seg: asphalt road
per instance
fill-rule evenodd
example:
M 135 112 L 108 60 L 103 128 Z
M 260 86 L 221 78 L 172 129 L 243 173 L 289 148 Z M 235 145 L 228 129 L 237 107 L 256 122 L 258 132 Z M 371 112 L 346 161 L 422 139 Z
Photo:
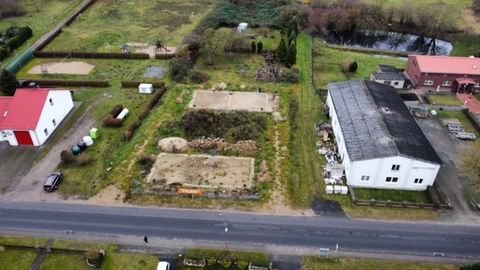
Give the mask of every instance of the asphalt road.
M 232 245 L 269 246 L 285 246 L 303 248 L 328 248 L 333 251 L 337 244 L 342 251 L 368 252 L 379 252 L 389 254 L 402 254 L 418 256 L 436 256 L 456 258 L 480 259 L 480 227 L 474 227 L 427 223 L 401 223 L 358 220 L 330 217 L 300 217 L 268 216 L 240 213 L 223 213 L 217 212 L 128 207 L 102 207 L 89 205 L 0 202 L 0 232 L 13 231 L 28 234 L 35 232 L 39 234 L 63 234 L 67 232 L 87 236 L 96 235 L 125 236 L 143 238 L 143 234 L 159 239 L 196 242 L 200 247 L 203 242 L 217 243 L 221 247 L 227 242 Z

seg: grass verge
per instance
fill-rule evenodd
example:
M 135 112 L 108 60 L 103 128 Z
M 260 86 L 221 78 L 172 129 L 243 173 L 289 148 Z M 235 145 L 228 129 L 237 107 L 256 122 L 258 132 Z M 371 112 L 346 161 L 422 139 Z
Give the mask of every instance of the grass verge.
M 439 105 L 458 106 L 462 106 L 463 104 L 457 97 L 456 95 L 429 95 L 428 98 L 430 102 L 434 105 Z
M 377 189 L 355 188 L 354 191 L 357 199 L 368 200 L 372 199 L 379 200 L 388 201 L 386 200 L 402 202 L 404 201 L 418 203 L 429 203 L 430 201 L 428 195 L 426 191 L 415 191 L 395 190 Z
M 37 255 L 36 251 L 16 250 L 7 250 L 0 252 L 0 269 L 4 269 L 6 270 L 11 269 L 22 270 L 26 270 L 30 269 L 31 265 L 35 259 Z
M 391 261 L 383 260 L 361 259 L 333 258 L 326 258 L 306 257 L 303 261 L 303 269 L 308 270 L 336 270 L 340 269 L 357 270 L 385 269 L 392 270 L 454 270 L 461 269 L 455 265 L 426 263 Z

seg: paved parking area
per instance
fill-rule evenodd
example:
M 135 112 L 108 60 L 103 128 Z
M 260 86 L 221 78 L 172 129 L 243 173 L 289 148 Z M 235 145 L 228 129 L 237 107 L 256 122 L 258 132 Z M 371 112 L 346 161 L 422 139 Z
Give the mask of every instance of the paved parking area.
M 427 119 L 421 119 L 417 121 L 419 125 L 442 160 L 443 164 L 437 177 L 436 181 L 440 188 L 448 197 L 454 208 L 453 212 L 449 211 L 443 212 L 441 216 L 441 221 L 449 221 L 465 224 L 480 223 L 480 216 L 470 208 L 469 203 L 465 198 L 465 190 L 468 186 L 468 179 L 461 173 L 461 151 L 466 147 L 470 147 L 473 143 L 459 140 L 449 133 L 446 128 L 442 124 L 441 120 L 436 118 L 429 118 Z
M 11 146 L 6 142 L 1 142 L 0 145 L 0 191 L 5 191 L 10 189 L 14 187 L 21 179 L 31 168 L 34 161 L 40 152 L 38 147 L 28 146 Z

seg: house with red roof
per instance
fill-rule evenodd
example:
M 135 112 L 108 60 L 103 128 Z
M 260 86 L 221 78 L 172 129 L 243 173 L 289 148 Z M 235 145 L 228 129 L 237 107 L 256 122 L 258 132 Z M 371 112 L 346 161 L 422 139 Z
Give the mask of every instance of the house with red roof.
M 411 82 L 414 88 L 423 88 L 439 90 L 449 90 L 455 92 L 466 92 L 470 93 L 480 91 L 480 58 L 467 57 L 434 56 L 426 55 L 409 55 L 405 75 Z
M 48 139 L 58 126 L 73 108 L 73 102 L 71 94 L 69 90 L 62 90 L 39 88 L 33 88 L 29 89 L 17 89 L 14 96 L 10 97 L 0 97 L 0 141 L 8 141 L 10 145 L 29 145 L 40 146 Z

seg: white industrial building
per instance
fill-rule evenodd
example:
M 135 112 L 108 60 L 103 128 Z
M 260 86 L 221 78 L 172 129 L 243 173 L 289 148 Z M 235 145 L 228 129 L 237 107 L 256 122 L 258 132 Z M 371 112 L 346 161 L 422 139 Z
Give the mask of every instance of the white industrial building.
M 328 94 L 326 103 L 328 107 L 336 142 L 338 146 L 339 155 L 345 168 L 345 173 L 348 185 L 355 187 L 409 190 L 424 190 L 433 184 L 441 165 L 441 160 L 396 91 L 393 87 L 371 81 L 348 81 L 328 84 Z
M 42 89 L 38 88 L 30 89 L 17 89 L 13 97 L 0 97 L 0 141 L 8 141 L 10 145 L 31 145 L 38 146 L 44 143 L 73 108 L 73 102 L 71 94 L 69 90 Z

